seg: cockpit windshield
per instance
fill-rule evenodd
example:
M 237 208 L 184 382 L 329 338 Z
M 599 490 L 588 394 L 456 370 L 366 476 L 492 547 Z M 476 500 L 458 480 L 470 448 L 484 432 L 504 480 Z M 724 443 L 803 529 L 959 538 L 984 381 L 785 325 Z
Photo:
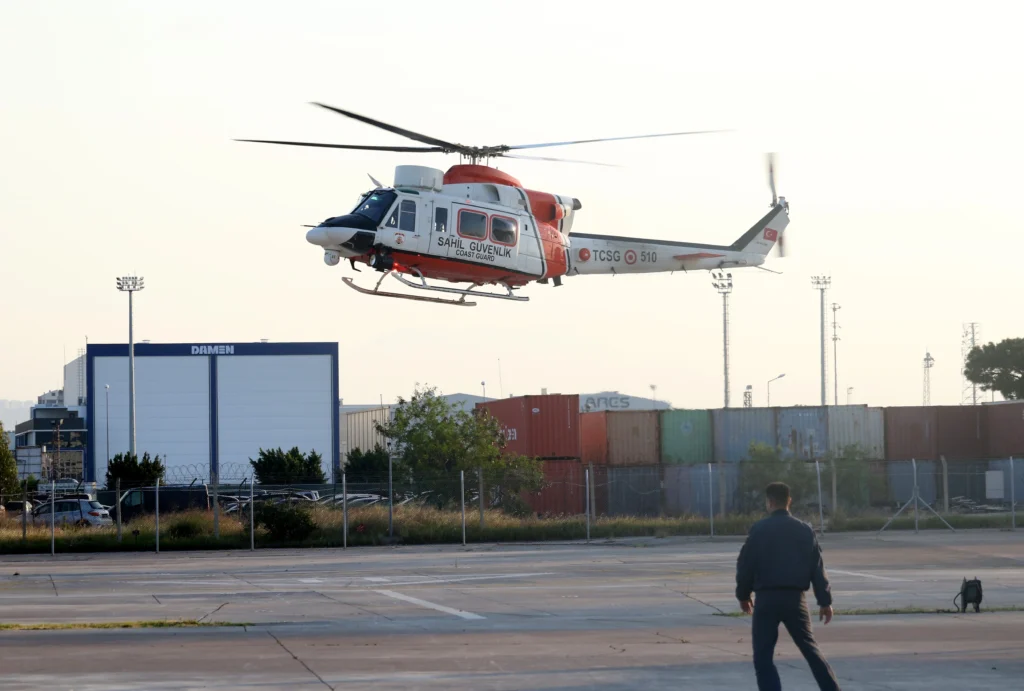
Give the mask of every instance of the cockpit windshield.
M 380 225 L 384 216 L 393 204 L 397 196 L 394 192 L 377 190 L 366 195 L 352 212 L 368 219 L 376 226 Z

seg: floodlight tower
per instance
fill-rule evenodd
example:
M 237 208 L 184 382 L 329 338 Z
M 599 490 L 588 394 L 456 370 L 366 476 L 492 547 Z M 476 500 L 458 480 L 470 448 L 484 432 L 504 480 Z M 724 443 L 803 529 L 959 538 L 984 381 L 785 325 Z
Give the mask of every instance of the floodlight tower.
M 831 307 L 833 314 L 832 330 L 833 334 L 832 338 L 833 344 L 833 367 L 834 405 L 838 406 L 838 376 L 837 365 L 838 361 L 837 350 L 837 345 L 839 340 L 838 331 L 839 326 L 837 320 L 837 312 L 842 307 L 834 302 Z
M 923 363 L 924 374 L 923 381 L 923 406 L 930 406 L 930 371 L 934 364 L 934 359 L 927 350 Z
M 728 408 L 730 400 L 729 389 L 729 333 L 728 300 L 733 288 L 732 274 L 719 271 L 712 274 L 713 280 L 713 287 L 722 295 L 723 301 L 723 352 L 724 374 L 724 408 Z
M 961 405 L 978 405 L 978 385 L 968 381 L 963 373 L 966 369 L 967 360 L 971 352 L 978 344 L 980 337 L 980 326 L 977 322 L 963 323 L 961 346 L 962 359 L 961 366 L 961 373 L 963 377 L 963 381 Z
M 826 355 L 826 292 L 830 286 L 831 282 L 831 278 L 826 276 L 814 276 L 812 279 L 812 285 L 816 290 L 820 291 L 820 337 L 821 359 L 821 406 L 827 406 L 827 378 Z
M 129 428 L 130 453 L 134 456 L 136 455 L 136 427 L 135 412 L 134 349 L 133 326 L 133 292 L 144 290 L 144 278 L 133 276 L 117 277 L 117 290 L 127 292 L 129 296 Z
M 744 397 L 743 403 L 743 407 L 748 408 L 753 407 L 753 392 L 752 385 L 747 385 L 743 395 Z

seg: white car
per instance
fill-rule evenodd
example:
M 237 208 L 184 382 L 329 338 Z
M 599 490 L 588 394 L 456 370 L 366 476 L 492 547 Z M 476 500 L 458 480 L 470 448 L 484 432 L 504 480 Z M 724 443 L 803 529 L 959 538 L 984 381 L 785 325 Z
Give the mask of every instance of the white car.
M 99 502 L 93 500 L 77 499 L 58 499 L 53 504 L 54 513 L 53 518 L 54 523 L 62 524 L 97 526 L 108 526 L 113 524 L 110 514 Z M 49 525 L 51 521 L 51 502 L 43 502 L 32 511 L 32 521 L 34 525 Z

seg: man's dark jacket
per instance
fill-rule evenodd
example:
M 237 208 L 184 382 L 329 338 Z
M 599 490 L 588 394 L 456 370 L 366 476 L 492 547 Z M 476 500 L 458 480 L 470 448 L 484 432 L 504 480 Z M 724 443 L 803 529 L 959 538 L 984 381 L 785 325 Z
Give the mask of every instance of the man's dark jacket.
M 738 558 L 736 597 L 741 602 L 751 599 L 751 593 L 769 590 L 798 590 L 802 592 L 812 587 L 819 607 L 831 606 L 832 598 L 819 544 L 813 529 L 810 525 L 792 516 L 786 509 L 775 511 L 768 517 L 759 521 L 752 526 Z

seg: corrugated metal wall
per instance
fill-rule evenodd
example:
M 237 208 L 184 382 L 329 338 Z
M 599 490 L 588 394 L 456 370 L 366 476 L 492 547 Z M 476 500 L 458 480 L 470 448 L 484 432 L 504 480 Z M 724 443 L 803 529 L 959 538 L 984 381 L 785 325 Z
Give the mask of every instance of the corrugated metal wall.
M 777 436 L 782 458 L 786 459 L 811 460 L 822 458 L 828 450 L 828 424 L 826 407 L 794 407 L 777 409 L 776 424 Z
M 1004 403 L 983 407 L 987 410 L 989 434 L 989 454 L 994 457 L 1024 457 L 1024 403 Z
M 542 395 L 512 398 L 477 404 L 477 409 L 484 409 L 501 422 L 508 440 L 506 452 L 546 459 L 578 459 L 582 456 L 581 447 L 579 395 Z
M 887 472 L 889 479 L 889 500 L 901 505 L 910 499 L 913 494 L 914 479 L 913 464 L 909 461 L 904 462 L 890 462 L 887 466 Z M 937 488 L 941 482 L 941 472 L 937 472 L 937 463 L 933 461 L 917 461 L 917 478 L 920 498 L 935 507 L 935 501 L 940 495 Z
M 584 478 L 584 467 L 579 461 L 569 460 L 551 460 L 542 462 L 545 485 L 539 493 L 524 493 L 523 498 L 533 511 L 546 516 L 565 515 L 575 515 L 584 513 L 586 492 Z
M 775 410 L 767 408 L 739 408 L 712 410 L 712 418 L 714 442 L 714 461 L 735 462 L 749 458 L 749 447 L 751 443 L 758 442 L 773 446 L 777 443 L 775 416 Z
M 387 424 L 393 417 L 393 410 L 389 405 L 382 408 L 375 408 L 348 414 L 346 421 L 348 442 L 348 451 L 358 448 L 364 451 L 371 451 L 377 443 L 386 448 L 386 439 L 375 430 L 374 423 Z
M 886 460 L 897 461 L 916 459 L 931 460 L 937 458 L 937 437 L 935 409 L 922 407 L 893 407 L 885 409 Z
M 660 427 L 661 431 L 661 463 L 666 464 L 684 464 L 705 463 L 713 461 L 714 450 L 710 410 L 668 410 L 661 413 Z
M 607 419 L 608 412 L 592 412 L 581 415 L 580 421 L 582 441 L 581 446 L 584 462 L 593 464 L 597 466 L 605 466 L 608 462 Z
M 685 466 L 676 465 L 663 467 L 663 479 L 665 500 L 665 513 L 674 516 L 696 515 L 706 517 L 710 515 L 709 508 L 713 502 L 716 516 L 723 512 L 722 500 L 724 495 L 724 512 L 734 512 L 737 508 L 736 499 L 739 483 L 740 464 L 713 464 L 710 474 L 706 463 L 701 465 Z M 725 483 L 724 491 L 720 484 Z
M 867 460 L 877 460 L 885 458 L 885 430 L 883 409 L 864 406 L 840 406 L 828 408 L 828 446 L 832 456 L 841 457 L 845 448 L 854 445 L 860 446 L 867 455 Z
M 659 415 L 658 411 L 632 411 L 628 412 L 608 412 L 607 418 L 608 465 L 622 467 L 656 465 L 660 464 L 660 446 Z
M 937 436 L 937 453 L 949 460 L 967 460 L 984 459 L 988 457 L 988 436 L 986 408 L 981 406 L 943 406 L 935 408 Z
M 1015 476 L 1015 482 L 1012 497 L 1019 507 L 1024 501 L 1024 460 L 1015 458 L 1013 471 Z M 1010 472 L 1010 464 L 1008 459 L 1004 460 L 999 460 L 989 461 L 988 466 L 988 470 L 1002 470 L 1004 474 L 1004 501 L 1009 501 L 1011 497 Z

